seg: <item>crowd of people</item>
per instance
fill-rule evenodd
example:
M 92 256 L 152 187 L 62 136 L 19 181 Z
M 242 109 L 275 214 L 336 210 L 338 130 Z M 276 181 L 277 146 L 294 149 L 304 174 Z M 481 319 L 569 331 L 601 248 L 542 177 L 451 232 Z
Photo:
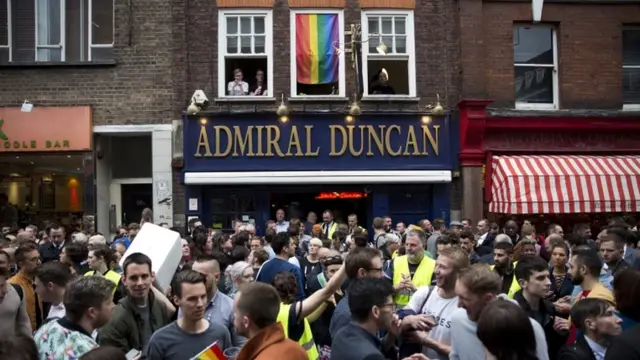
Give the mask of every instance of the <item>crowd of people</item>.
M 275 219 L 266 223 L 261 237 L 254 224 L 235 221 L 233 234 L 206 228 L 199 219 L 191 219 L 182 237 L 181 260 L 169 287 L 158 286 L 150 254 L 126 252 L 142 227 L 139 223 L 122 227 L 112 240 L 100 234 L 71 233 L 59 224 L 48 224 L 41 233 L 32 224 L 0 238 L 0 360 L 134 359 L 167 360 L 209 359 L 268 360 L 279 358 L 290 360 L 422 360 L 426 359 L 499 360 L 595 360 L 640 359 L 640 311 L 636 304 L 640 299 L 640 254 L 637 231 L 631 219 L 615 218 L 593 238 L 589 224 L 577 224 L 570 233 L 555 223 L 538 232 L 534 224 L 509 220 L 501 227 L 481 219 L 475 226 L 467 219 L 446 224 L 442 219 L 422 220 L 416 224 L 394 223 L 391 217 L 374 218 L 370 226 L 360 225 L 357 216 L 351 214 L 343 224 L 327 209 L 319 219 L 311 212 L 306 219 L 285 219 L 285 210 L 277 210 Z

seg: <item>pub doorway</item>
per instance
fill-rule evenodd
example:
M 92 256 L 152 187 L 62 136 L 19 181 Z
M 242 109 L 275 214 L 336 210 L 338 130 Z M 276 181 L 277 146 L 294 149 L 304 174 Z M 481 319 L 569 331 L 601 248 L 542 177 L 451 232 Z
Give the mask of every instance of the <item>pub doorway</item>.
M 322 213 L 326 210 L 331 210 L 334 214 L 334 220 L 339 223 L 347 224 L 347 217 L 351 214 L 357 214 L 359 225 L 366 224 L 367 220 L 370 197 L 369 193 L 357 191 L 342 191 L 340 188 L 333 191 L 323 190 L 325 191 L 288 192 L 270 193 L 270 218 L 275 220 L 277 209 L 284 209 L 286 219 L 298 218 L 304 221 L 309 212 L 315 212 L 318 217 L 318 222 L 322 222 Z

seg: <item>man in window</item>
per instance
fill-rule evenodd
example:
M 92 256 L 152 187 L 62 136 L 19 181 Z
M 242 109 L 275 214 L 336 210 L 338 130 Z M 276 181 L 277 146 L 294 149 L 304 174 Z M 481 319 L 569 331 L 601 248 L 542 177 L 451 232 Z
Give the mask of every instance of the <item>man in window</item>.
M 243 81 L 243 72 L 239 69 L 235 69 L 233 72 L 234 76 L 234 80 L 228 83 L 228 87 L 227 89 L 230 96 L 243 96 L 249 94 L 249 84 Z

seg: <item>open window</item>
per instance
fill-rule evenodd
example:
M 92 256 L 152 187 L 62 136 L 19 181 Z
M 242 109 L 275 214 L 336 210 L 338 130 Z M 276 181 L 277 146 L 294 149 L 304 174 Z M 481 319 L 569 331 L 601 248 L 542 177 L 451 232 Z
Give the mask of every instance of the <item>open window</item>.
M 218 97 L 224 97 L 243 98 L 247 96 L 266 98 L 274 97 L 273 88 L 272 10 L 228 10 L 219 12 L 218 85 Z
M 114 40 L 114 0 L 0 0 L 0 63 L 67 62 L 89 62 L 114 60 L 113 44 Z
M 291 28 L 290 32 L 291 38 L 291 97 L 325 97 L 329 96 L 344 97 L 346 92 L 344 54 L 339 54 L 335 49 L 343 46 L 344 32 L 344 15 L 342 10 L 296 10 L 291 12 Z
M 413 19 L 413 11 L 362 11 L 362 51 L 364 95 L 373 97 L 380 96 L 400 96 L 416 97 L 415 53 Z
M 636 26 L 625 26 L 622 33 L 623 53 L 622 75 L 623 101 L 623 108 L 629 110 L 640 110 L 640 27 Z

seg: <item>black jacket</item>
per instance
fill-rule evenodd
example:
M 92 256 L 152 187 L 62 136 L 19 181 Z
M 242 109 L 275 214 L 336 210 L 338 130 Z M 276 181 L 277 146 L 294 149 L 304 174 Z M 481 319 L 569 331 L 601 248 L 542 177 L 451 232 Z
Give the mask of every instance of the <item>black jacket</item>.
M 627 360 L 640 360 L 640 325 L 637 325 L 625 331 L 620 335 L 614 339 L 611 345 L 608 349 L 605 356 L 605 360 L 618 360 L 622 359 Z
M 550 290 L 554 293 L 553 302 L 566 296 L 571 296 L 574 288 L 574 286 L 571 280 L 571 276 L 569 275 L 568 270 L 566 275 L 560 287 L 557 287 L 553 273 L 554 269 L 552 265 L 549 270 L 551 278 L 551 283 Z
M 597 360 L 591 349 L 586 341 L 583 337 L 578 337 L 576 343 L 572 346 L 566 346 L 562 349 L 558 355 L 557 360 Z
M 554 306 L 549 300 L 541 299 L 537 312 L 533 311 L 520 290 L 514 294 L 514 299 L 518 304 L 527 314 L 531 318 L 535 320 L 540 324 L 544 331 L 548 349 L 549 359 L 555 359 L 560 350 L 566 341 L 566 335 L 561 335 L 553 328 L 554 324 L 554 320 L 556 313 Z
M 50 261 L 57 261 L 59 260 L 62 248 L 65 246 L 66 242 L 61 246 L 59 247 L 50 242 L 40 245 L 39 250 L 41 261 L 43 264 Z

